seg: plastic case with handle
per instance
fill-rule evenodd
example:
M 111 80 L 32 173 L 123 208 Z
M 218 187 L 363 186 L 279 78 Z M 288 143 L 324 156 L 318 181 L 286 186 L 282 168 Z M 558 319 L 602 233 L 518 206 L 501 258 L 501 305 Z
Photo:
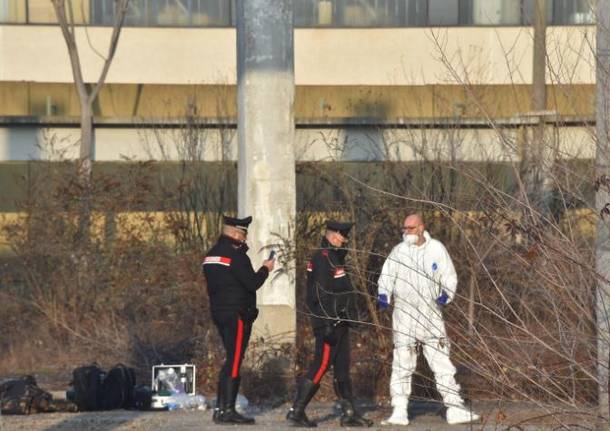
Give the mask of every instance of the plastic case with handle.
M 175 401 L 176 396 L 190 395 L 195 396 L 196 378 L 196 366 L 192 364 L 161 364 L 152 366 L 151 380 L 152 396 L 152 403 L 151 407 L 154 409 L 169 409 Z

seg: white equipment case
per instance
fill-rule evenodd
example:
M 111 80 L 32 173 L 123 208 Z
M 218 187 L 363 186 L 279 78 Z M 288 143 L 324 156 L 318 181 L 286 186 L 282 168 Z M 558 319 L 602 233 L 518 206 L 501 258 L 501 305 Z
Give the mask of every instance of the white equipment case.
M 196 379 L 196 367 L 192 364 L 185 364 L 169 365 L 161 364 L 152 366 L 151 388 L 153 393 L 151 407 L 154 409 L 164 409 L 170 407 L 175 400 L 176 395 L 195 395 Z

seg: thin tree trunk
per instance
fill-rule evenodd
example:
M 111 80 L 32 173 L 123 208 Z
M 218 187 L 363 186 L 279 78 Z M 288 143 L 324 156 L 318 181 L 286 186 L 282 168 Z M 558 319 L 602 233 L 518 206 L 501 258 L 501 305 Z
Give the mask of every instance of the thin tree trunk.
M 532 104 L 531 108 L 536 111 L 542 111 L 546 109 L 546 26 L 546 0 L 536 0 L 534 35 L 533 68 L 533 85 Z
M 596 164 L 597 190 L 595 202 L 597 212 L 600 216 L 597 226 L 596 247 L 596 269 L 599 276 L 596 295 L 597 341 L 598 364 L 597 368 L 599 395 L 599 415 L 602 419 L 598 423 L 598 429 L 607 429 L 609 415 L 608 380 L 610 329 L 609 321 L 610 293 L 610 238 L 609 226 L 610 216 L 606 211 L 610 202 L 610 147 L 609 143 L 610 97 L 610 31 L 608 27 L 610 23 L 610 0 L 597 0 L 597 32 L 596 109 L 596 127 L 597 133 Z
M 89 185 L 91 181 L 91 173 L 93 146 L 93 141 L 94 137 L 93 133 L 93 115 L 91 105 L 87 102 L 81 102 L 81 129 L 80 160 L 80 170 L 82 183 Z
M 532 141 L 529 147 L 529 157 L 527 170 L 530 174 L 528 180 L 529 195 L 534 209 L 543 213 L 547 204 L 548 192 L 548 166 L 550 162 L 548 152 L 545 146 L 545 123 L 543 113 L 546 109 L 547 96 L 546 85 L 546 0 L 535 0 L 535 7 L 533 61 L 532 90 L 531 110 L 537 113 L 538 122 L 532 132 Z
M 468 331 L 470 336 L 474 336 L 474 322 L 475 304 L 474 306 L 475 296 L 476 274 L 472 270 L 469 282 L 468 311 Z
M 90 103 L 81 101 L 81 138 L 80 149 L 79 172 L 79 177 L 81 189 L 81 205 L 79 217 L 79 240 L 88 243 L 90 235 L 91 215 L 91 196 L 92 174 L 92 157 L 94 133 L 93 128 L 93 115 Z

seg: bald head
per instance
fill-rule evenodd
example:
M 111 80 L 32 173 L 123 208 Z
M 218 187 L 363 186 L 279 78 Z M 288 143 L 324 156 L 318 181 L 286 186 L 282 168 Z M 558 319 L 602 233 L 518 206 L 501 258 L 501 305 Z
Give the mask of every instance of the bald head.
M 412 213 L 414 214 L 410 214 L 405 218 L 404 222 L 405 226 L 408 223 L 414 225 L 424 225 L 423 218 L 421 214 L 419 213 Z
M 417 240 L 413 243 L 416 245 L 420 245 L 425 242 L 425 238 L 423 234 L 425 229 L 422 215 L 419 213 L 414 213 L 409 215 L 404 219 L 403 226 L 403 235 L 417 236 Z

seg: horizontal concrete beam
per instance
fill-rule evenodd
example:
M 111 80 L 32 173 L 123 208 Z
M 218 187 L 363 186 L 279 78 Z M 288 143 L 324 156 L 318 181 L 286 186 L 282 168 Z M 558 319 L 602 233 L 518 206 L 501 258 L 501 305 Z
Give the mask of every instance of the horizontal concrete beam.
M 452 27 L 446 28 L 295 29 L 295 85 L 415 85 L 438 84 L 531 84 L 533 31 L 528 27 Z M 124 28 L 107 80 L 108 83 L 174 84 L 236 84 L 236 34 L 233 28 Z M 58 26 L 0 25 L 0 81 L 73 82 L 65 44 Z M 548 64 L 547 83 L 590 84 L 595 82 L 594 39 L 594 26 L 561 27 L 547 29 Z M 103 27 L 78 27 L 76 33 L 85 79 L 89 82 L 96 82 L 103 61 L 95 51 L 106 53 L 112 29 Z
M 535 116 L 527 113 L 522 116 L 489 119 L 485 118 L 467 118 L 453 117 L 431 118 L 403 118 L 383 119 L 370 117 L 346 118 L 295 118 L 296 128 L 343 127 L 359 127 L 363 126 L 385 128 L 475 128 L 516 127 L 540 124 L 541 119 L 546 125 L 565 126 L 595 126 L 595 116 L 569 116 L 547 115 Z M 139 119 L 135 118 L 116 118 L 94 117 L 94 125 L 106 127 L 143 128 L 173 128 L 179 126 L 192 125 L 213 128 L 236 128 L 236 118 L 188 118 L 184 117 Z M 6 127 L 14 126 L 65 127 L 79 127 L 80 117 L 34 116 L 0 116 L 0 125 Z

